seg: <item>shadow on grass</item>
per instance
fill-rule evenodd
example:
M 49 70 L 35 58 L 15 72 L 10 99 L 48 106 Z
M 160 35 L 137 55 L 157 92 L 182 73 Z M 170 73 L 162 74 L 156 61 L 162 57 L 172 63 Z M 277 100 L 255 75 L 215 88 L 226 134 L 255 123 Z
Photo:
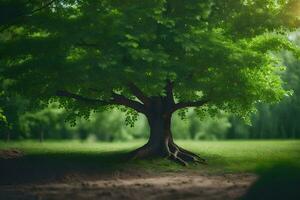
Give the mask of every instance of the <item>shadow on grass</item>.
M 286 163 L 287 164 L 279 164 L 273 167 L 268 169 L 264 168 L 265 169 L 258 170 L 260 175 L 258 180 L 251 186 L 247 194 L 241 200 L 284 200 L 300 200 L 300 167 L 295 165 Z
M 36 154 L 27 155 L 19 158 L 11 159 L 0 159 L 0 184 L 13 184 L 42 181 L 53 181 L 63 179 L 66 174 L 73 174 L 93 175 L 98 174 L 104 175 L 107 173 L 111 174 L 115 171 L 121 170 L 127 162 L 127 153 L 120 151 L 116 152 L 100 153 L 58 153 Z

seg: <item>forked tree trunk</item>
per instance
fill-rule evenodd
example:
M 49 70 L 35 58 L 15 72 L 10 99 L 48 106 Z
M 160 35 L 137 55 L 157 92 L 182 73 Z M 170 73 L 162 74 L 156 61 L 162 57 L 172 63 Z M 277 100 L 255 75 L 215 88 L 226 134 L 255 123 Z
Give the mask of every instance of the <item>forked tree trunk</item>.
M 146 96 L 133 82 L 129 82 L 127 86 L 132 93 L 140 102 L 126 98 L 125 96 L 112 92 L 112 97 L 110 101 L 106 101 L 88 98 L 77 94 L 66 91 L 57 91 L 58 96 L 71 98 L 83 102 L 95 105 L 95 104 L 108 105 L 120 105 L 128 107 L 142 113 L 147 117 L 150 128 L 150 136 L 148 142 L 143 146 L 130 153 L 131 158 L 166 157 L 179 163 L 186 166 L 188 162 L 194 162 L 205 163 L 205 160 L 197 155 L 178 146 L 174 143 L 171 131 L 171 118 L 173 113 L 177 110 L 189 107 L 197 107 L 202 106 L 208 102 L 208 99 L 204 99 L 196 101 L 179 102 L 175 104 L 173 92 L 173 82 L 170 80 L 166 80 L 166 84 L 164 89 L 165 95 L 159 96 Z
M 197 155 L 184 149 L 180 147 L 175 144 L 172 135 L 171 128 L 171 124 L 172 112 L 169 112 L 168 106 L 158 97 L 151 104 L 146 115 L 150 128 L 150 136 L 148 141 L 145 145 L 134 151 L 130 154 L 135 158 L 163 157 L 165 157 L 175 161 L 183 165 L 187 165 L 189 161 L 190 162 L 194 162 L 205 163 L 205 160 Z

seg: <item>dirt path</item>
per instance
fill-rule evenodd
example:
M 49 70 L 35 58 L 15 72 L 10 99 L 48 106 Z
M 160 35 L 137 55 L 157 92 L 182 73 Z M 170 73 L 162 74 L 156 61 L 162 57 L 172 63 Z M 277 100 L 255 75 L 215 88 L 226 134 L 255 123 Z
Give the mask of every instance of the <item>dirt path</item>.
M 210 199 L 222 200 L 237 199 L 243 195 L 251 184 L 256 180 L 256 176 L 251 174 L 237 174 L 215 175 L 208 175 L 180 172 L 182 173 L 163 173 L 158 176 L 156 175 L 144 177 L 130 176 L 125 177 L 119 176 L 115 176 L 109 179 L 98 179 L 93 178 L 82 181 L 71 179 L 56 183 L 21 185 L 12 185 L 0 186 L 0 199 L 11 200 L 19 199 L 26 200 L 64 200 L 68 199 L 75 200 L 83 200 L 122 199 L 145 200 L 157 199 L 161 200 L 168 199 L 205 199 L 212 200 Z

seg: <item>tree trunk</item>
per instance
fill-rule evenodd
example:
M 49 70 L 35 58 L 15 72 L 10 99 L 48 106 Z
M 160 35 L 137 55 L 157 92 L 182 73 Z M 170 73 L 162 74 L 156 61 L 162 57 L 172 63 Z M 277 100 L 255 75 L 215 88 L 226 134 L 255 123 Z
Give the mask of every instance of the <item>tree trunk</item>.
M 169 155 L 169 143 L 173 142 L 171 130 L 170 124 L 171 126 L 171 116 L 167 115 L 160 114 L 158 115 L 152 115 L 147 118 L 150 128 L 150 136 L 147 145 L 153 148 L 153 152 L 155 155 L 164 157 Z
M 196 101 L 188 101 L 175 103 L 173 91 L 173 84 L 175 83 L 167 78 L 163 96 L 146 96 L 134 83 L 130 82 L 126 85 L 131 92 L 140 102 L 130 99 L 129 99 L 122 95 L 112 92 L 112 98 L 110 101 L 106 101 L 88 98 L 77 94 L 66 91 L 57 91 L 58 96 L 71 98 L 83 102 L 94 105 L 96 104 L 105 105 L 120 105 L 128 107 L 142 113 L 147 117 L 150 128 L 150 136 L 148 142 L 143 146 L 130 153 L 130 157 L 135 158 L 164 157 L 166 157 L 183 165 L 187 165 L 190 162 L 194 162 L 205 163 L 205 160 L 197 155 L 178 146 L 174 143 L 171 131 L 171 118 L 173 113 L 177 110 L 189 107 L 197 107 L 202 106 L 208 102 L 208 99 L 203 99 Z
M 150 128 L 150 136 L 148 141 L 145 145 L 134 151 L 130 154 L 134 158 L 138 158 L 161 157 L 168 158 L 177 162 L 183 165 L 187 165 L 189 161 L 190 162 L 194 162 L 205 163 L 205 160 L 197 155 L 182 148 L 176 145 L 173 140 L 171 129 L 171 124 L 172 112 L 170 112 L 168 108 L 169 106 L 165 104 L 161 97 L 157 97 L 151 104 L 146 115 Z
M 195 101 L 188 101 L 175 103 L 173 89 L 174 82 L 168 79 L 167 78 L 163 96 L 147 96 L 132 82 L 128 82 L 127 86 L 130 91 L 139 101 L 133 100 L 112 91 L 112 96 L 111 100 L 107 101 L 84 97 L 75 93 L 71 93 L 67 91 L 58 90 L 56 94 L 61 97 L 66 97 L 93 105 L 120 105 L 125 106 L 145 115 L 148 120 L 150 128 L 150 136 L 148 141 L 144 146 L 137 149 L 130 153 L 131 158 L 146 158 L 155 156 L 166 157 L 186 166 L 188 162 L 196 162 L 205 163 L 205 160 L 197 155 L 182 148 L 176 145 L 173 140 L 171 130 L 171 120 L 172 114 L 177 110 L 189 107 L 199 107 L 204 105 L 209 102 L 209 99 L 203 99 Z
M 44 131 L 40 131 L 40 142 L 41 144 L 44 140 Z
M 10 140 L 10 131 L 8 129 L 6 132 L 6 142 L 9 142 Z

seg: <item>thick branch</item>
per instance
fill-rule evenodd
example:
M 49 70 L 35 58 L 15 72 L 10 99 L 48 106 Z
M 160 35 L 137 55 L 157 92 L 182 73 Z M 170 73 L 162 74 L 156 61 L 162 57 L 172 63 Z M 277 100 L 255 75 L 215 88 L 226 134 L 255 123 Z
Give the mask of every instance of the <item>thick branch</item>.
M 62 90 L 56 92 L 56 94 L 57 96 L 71 98 L 88 104 L 103 105 L 109 105 L 112 103 L 110 102 L 97 99 L 93 99 L 81 96 L 82 95 L 79 95 L 65 91 L 60 91 Z
M 129 81 L 128 86 L 133 95 L 135 95 L 140 101 L 146 105 L 149 105 L 150 101 L 148 97 L 134 84 L 135 83 L 130 82 Z
M 133 109 L 139 112 L 144 113 L 145 113 L 145 109 L 143 105 L 140 103 L 133 100 L 128 99 L 125 97 L 121 95 L 114 93 L 112 95 L 112 99 L 107 101 L 98 99 L 93 99 L 89 98 L 79 95 L 65 91 L 57 91 L 56 94 L 57 96 L 71 98 L 88 104 L 100 106 L 113 105 L 122 105 Z
M 172 111 L 174 112 L 179 109 L 190 107 L 198 107 L 202 106 L 207 103 L 208 103 L 208 100 L 204 100 L 206 99 L 198 101 L 191 102 L 193 101 L 189 102 L 180 102 L 176 104 L 174 105 L 176 106 L 174 106 Z
M 166 97 L 167 101 L 171 103 L 172 104 L 174 104 L 174 100 L 173 89 L 173 82 L 169 80 L 165 81 L 167 82 L 165 88 L 166 93 Z
M 114 104 L 126 106 L 131 108 L 141 113 L 145 113 L 146 111 L 146 110 L 143 104 L 140 103 L 136 101 L 132 100 L 129 99 L 121 95 L 114 93 L 113 94 L 113 99 L 112 101 Z

